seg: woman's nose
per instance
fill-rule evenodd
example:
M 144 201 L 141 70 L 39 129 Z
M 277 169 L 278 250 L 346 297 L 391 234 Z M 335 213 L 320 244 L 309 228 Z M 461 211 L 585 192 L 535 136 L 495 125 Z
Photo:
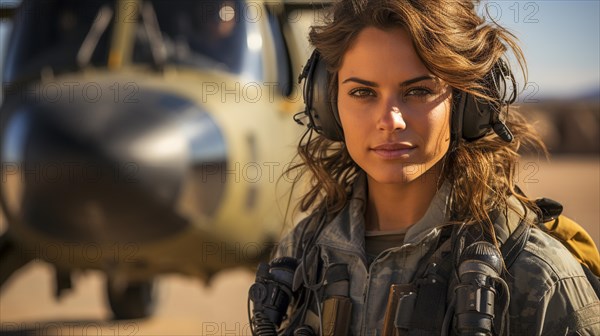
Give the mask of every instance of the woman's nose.
M 394 104 L 395 105 L 388 105 L 384 108 L 384 112 L 381 117 L 379 123 L 379 128 L 382 130 L 391 131 L 398 130 L 402 130 L 406 128 L 406 122 L 398 105 Z

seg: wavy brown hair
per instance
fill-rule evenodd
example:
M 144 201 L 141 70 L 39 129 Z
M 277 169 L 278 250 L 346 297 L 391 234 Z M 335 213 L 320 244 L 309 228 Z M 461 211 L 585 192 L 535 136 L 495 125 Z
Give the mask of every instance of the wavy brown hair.
M 526 80 L 526 63 L 515 36 L 494 22 L 487 22 L 475 12 L 478 1 L 462 0 L 370 0 L 356 1 L 342 0 L 334 5 L 325 23 L 311 28 L 309 36 L 310 42 L 320 53 L 330 75 L 329 95 L 335 102 L 337 93 L 337 73 L 341 66 L 343 57 L 360 32 L 367 27 L 386 29 L 401 27 L 410 34 L 416 52 L 428 69 L 455 89 L 465 91 L 493 103 L 497 101 L 490 93 L 489 83 L 484 80 L 495 64 L 510 51 L 515 55 L 520 70 Z M 444 158 L 442 178 L 452 182 L 452 203 L 450 207 L 456 221 L 488 223 L 493 231 L 488 214 L 493 207 L 506 207 L 509 195 L 515 195 L 532 210 L 539 211 L 534 203 L 516 191 L 515 176 L 520 147 L 524 145 L 547 154 L 545 147 L 531 125 L 512 107 L 503 120 L 514 134 L 514 140 L 508 144 L 492 132 L 480 139 L 470 142 L 460 139 L 453 139 L 450 150 Z M 343 142 L 332 142 L 309 129 L 299 143 L 298 153 L 303 162 L 290 168 L 311 176 L 310 188 L 299 204 L 301 212 L 326 206 L 330 213 L 338 212 L 345 204 L 353 181 L 360 169 L 352 160 Z

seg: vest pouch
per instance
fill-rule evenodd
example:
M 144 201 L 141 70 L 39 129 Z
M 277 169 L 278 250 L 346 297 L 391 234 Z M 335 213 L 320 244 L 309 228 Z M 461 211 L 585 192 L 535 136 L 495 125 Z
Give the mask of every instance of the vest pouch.
M 412 316 L 416 302 L 417 289 L 414 284 L 391 284 L 384 319 L 384 323 L 382 331 L 382 335 L 388 335 L 399 336 L 405 334 L 410 329 Z
M 323 305 L 322 317 L 323 335 L 328 336 L 345 336 L 349 334 L 349 326 L 351 319 L 352 302 L 350 298 L 342 296 L 331 296 L 324 300 Z
M 410 326 L 410 335 L 438 335 L 442 334 L 442 326 L 446 311 L 446 301 L 448 285 L 444 278 L 432 272 L 424 279 L 417 280 L 418 284 L 418 289 L 419 295 L 414 308 L 415 313 L 413 315 Z
M 349 282 L 350 278 L 347 264 L 339 263 L 334 263 L 327 266 L 324 277 L 325 284 L 322 295 L 325 299 L 322 303 L 322 310 L 321 321 L 323 329 L 322 335 L 333 336 L 344 336 L 348 335 L 351 318 L 352 303 L 349 297 Z
M 417 278 L 412 284 L 396 285 L 392 285 L 388 302 L 388 307 L 384 321 L 383 335 L 389 335 L 399 336 L 410 335 L 438 335 L 442 334 L 442 327 L 446 309 L 447 283 L 446 278 L 438 273 L 450 273 L 449 268 L 451 265 L 450 258 L 446 258 L 440 263 L 433 263 L 427 264 L 424 277 Z M 397 302 L 392 302 L 395 295 Z M 395 305 L 396 309 L 392 309 Z

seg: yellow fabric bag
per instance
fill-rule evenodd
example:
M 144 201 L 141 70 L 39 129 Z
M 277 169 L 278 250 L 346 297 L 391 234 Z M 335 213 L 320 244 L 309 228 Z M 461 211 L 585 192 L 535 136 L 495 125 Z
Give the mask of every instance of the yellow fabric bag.
M 593 240 L 583 227 L 571 219 L 561 214 L 559 217 L 543 224 L 549 234 L 559 240 L 572 254 L 581 263 L 587 266 L 595 275 L 600 276 L 600 254 Z

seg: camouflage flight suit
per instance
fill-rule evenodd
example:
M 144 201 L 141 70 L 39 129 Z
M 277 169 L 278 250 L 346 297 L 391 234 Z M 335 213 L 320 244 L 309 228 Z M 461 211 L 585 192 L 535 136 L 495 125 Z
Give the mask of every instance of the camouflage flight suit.
M 332 263 L 346 263 L 350 274 L 350 294 L 352 305 L 351 333 L 355 335 L 381 335 L 382 326 L 391 283 L 409 283 L 417 269 L 422 258 L 435 242 L 445 221 L 445 211 L 449 190 L 447 183 L 438 191 L 424 217 L 407 230 L 403 245 L 382 251 L 368 267 L 365 251 L 365 240 L 364 217 L 366 201 L 366 178 L 360 175 L 353 187 L 353 194 L 346 206 L 333 220 L 325 225 L 316 241 L 324 269 Z M 579 264 L 562 244 L 535 227 L 524 250 L 509 270 L 514 277 L 507 279 L 511 296 L 509 310 L 511 335 L 600 335 L 600 303 Z M 298 257 L 295 253 L 303 226 L 310 219 L 306 219 L 295 227 L 293 231 L 281 241 L 274 256 L 287 256 Z M 497 230 L 498 241 L 503 242 L 519 221 L 519 213 L 509 213 L 505 232 Z M 316 315 L 307 323 L 317 330 Z

